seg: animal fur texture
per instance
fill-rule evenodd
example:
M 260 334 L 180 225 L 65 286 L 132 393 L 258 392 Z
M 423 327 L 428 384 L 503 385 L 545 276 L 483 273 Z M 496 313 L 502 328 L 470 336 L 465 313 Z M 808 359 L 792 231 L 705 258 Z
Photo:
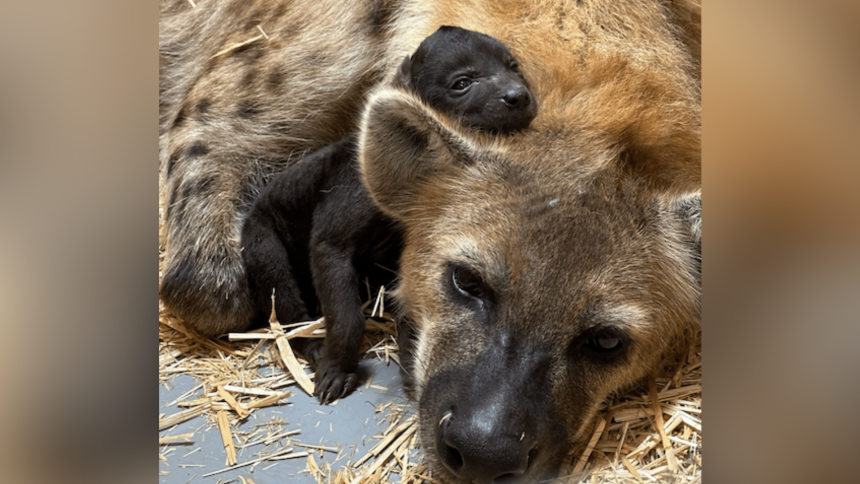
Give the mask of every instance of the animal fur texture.
M 358 129 L 362 178 L 378 208 L 404 225 L 405 235 L 396 300 L 407 327 L 404 350 L 411 350 L 411 378 L 420 418 L 420 439 L 438 477 L 445 482 L 533 481 L 552 475 L 566 456 L 571 442 L 583 436 L 605 397 L 671 365 L 699 328 L 701 223 L 699 7 L 688 2 L 537 1 L 331 1 L 215 1 L 196 4 L 162 1 L 160 31 L 160 202 L 165 210 L 165 267 L 159 294 L 166 307 L 207 335 L 246 328 L 252 315 L 238 232 L 251 201 L 272 176 L 304 155 Z M 390 82 L 403 58 L 440 25 L 455 25 L 497 37 L 511 49 L 541 106 L 529 129 L 506 137 L 473 132 Z
M 278 317 L 289 321 L 301 321 L 318 316 L 317 305 L 325 317 L 326 337 L 323 345 L 318 339 L 293 341 L 293 347 L 301 351 L 314 368 L 315 394 L 322 403 L 329 403 L 350 393 L 356 388 L 360 346 L 364 329 L 363 301 L 358 288 L 388 286 L 395 278 L 401 243 L 401 229 L 375 206 L 361 180 L 357 165 L 355 136 L 349 136 L 303 158 L 302 162 L 289 166 L 267 185 L 255 202 L 243 224 L 241 246 L 250 294 L 259 321 L 266 322 L 272 311 L 273 300 Z M 497 40 L 483 34 L 449 26 L 443 26 L 422 42 L 416 52 L 402 62 L 396 76 L 398 85 L 412 91 L 433 108 L 455 117 L 472 128 L 500 134 L 527 128 L 537 112 L 536 104 L 509 51 Z

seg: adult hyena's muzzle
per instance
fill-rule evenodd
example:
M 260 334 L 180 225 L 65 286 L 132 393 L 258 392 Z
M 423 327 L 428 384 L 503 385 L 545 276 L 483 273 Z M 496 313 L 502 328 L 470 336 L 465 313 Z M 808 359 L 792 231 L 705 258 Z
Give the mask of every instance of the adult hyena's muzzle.
M 432 446 L 438 459 L 454 476 L 462 481 L 480 483 L 529 482 L 546 477 L 548 472 L 558 471 L 559 449 L 563 449 L 566 436 L 564 427 L 550 405 L 551 383 L 549 379 L 552 360 L 548 351 L 517 341 L 503 330 L 492 338 L 484 351 L 470 367 L 446 370 L 430 377 L 419 401 L 423 434 L 434 436 Z

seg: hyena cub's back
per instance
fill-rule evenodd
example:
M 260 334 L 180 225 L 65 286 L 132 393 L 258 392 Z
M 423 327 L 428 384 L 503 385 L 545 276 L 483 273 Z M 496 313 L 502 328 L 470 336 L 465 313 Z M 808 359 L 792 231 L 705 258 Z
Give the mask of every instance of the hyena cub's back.
M 321 148 L 352 131 L 366 90 L 379 81 L 385 66 L 380 59 L 392 10 L 377 10 L 379 1 L 352 2 L 349 9 L 337 0 L 257 1 L 218 1 L 192 6 L 184 0 L 162 2 L 160 25 L 160 201 L 165 219 L 164 245 L 166 252 L 159 293 L 162 302 L 175 314 L 206 334 L 215 335 L 231 330 L 240 330 L 248 326 L 252 313 L 239 244 L 241 221 L 260 189 L 277 171 L 301 158 L 303 153 Z M 302 75 L 294 75 L 298 65 Z

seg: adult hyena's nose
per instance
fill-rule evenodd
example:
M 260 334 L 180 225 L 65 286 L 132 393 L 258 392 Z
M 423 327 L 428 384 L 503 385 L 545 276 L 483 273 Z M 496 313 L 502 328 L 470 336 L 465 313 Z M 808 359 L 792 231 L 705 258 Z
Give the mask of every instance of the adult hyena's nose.
M 440 420 L 437 436 L 437 453 L 446 467 L 459 478 L 481 484 L 515 482 L 529 470 L 529 466 L 534 462 L 537 452 L 534 438 L 527 436 L 527 432 L 521 428 L 523 423 L 513 414 L 508 413 L 492 403 L 481 408 L 450 410 L 444 413 Z
M 553 429 L 559 418 L 550 416 L 548 381 L 552 353 L 548 348 L 523 343 L 522 338 L 516 338 L 502 328 L 495 333 L 472 366 L 431 376 L 418 407 L 434 408 L 432 421 L 424 420 L 423 431 L 435 432 L 435 454 L 448 470 L 459 480 L 476 484 L 509 484 L 515 482 L 533 482 L 549 470 L 542 468 L 556 459 L 549 446 L 557 440 L 562 441 L 564 436 Z M 436 407 L 432 403 L 437 395 L 445 395 Z

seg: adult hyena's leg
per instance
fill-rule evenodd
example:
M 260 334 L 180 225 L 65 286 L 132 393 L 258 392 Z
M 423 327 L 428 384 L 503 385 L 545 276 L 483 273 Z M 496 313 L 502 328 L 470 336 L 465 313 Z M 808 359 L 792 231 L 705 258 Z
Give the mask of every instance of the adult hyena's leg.
M 183 163 L 183 169 L 174 168 L 172 175 L 182 174 L 166 181 L 167 198 L 165 223 L 166 253 L 160 290 L 160 298 L 170 310 L 205 334 L 216 335 L 229 331 L 243 330 L 249 325 L 252 311 L 241 253 L 239 230 L 241 226 L 244 182 L 248 175 L 210 151 L 205 141 L 195 141 L 173 163 Z
M 244 329 L 250 324 L 252 310 L 240 248 L 241 223 L 256 193 L 283 167 L 354 130 L 366 90 L 380 81 L 388 65 L 382 55 L 390 20 L 396 16 L 396 2 L 366 0 L 345 5 L 339 0 L 218 0 L 191 9 L 180 2 L 163 2 L 160 23 L 160 202 L 165 212 L 165 257 L 159 297 L 172 312 L 208 335 Z

